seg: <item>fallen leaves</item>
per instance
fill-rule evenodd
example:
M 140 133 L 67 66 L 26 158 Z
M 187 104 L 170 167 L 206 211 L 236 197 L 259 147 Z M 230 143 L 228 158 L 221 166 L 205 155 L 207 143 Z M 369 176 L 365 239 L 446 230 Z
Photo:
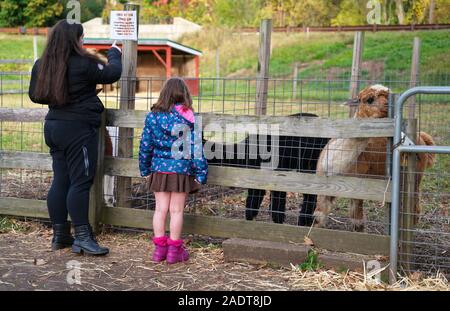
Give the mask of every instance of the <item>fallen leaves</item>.
M 314 246 L 314 243 L 312 239 L 307 236 L 305 236 L 304 239 L 304 244 L 308 246 Z
M 34 265 L 38 266 L 42 266 L 48 263 L 46 262 L 48 261 L 43 260 L 45 259 L 40 259 L 34 258 Z

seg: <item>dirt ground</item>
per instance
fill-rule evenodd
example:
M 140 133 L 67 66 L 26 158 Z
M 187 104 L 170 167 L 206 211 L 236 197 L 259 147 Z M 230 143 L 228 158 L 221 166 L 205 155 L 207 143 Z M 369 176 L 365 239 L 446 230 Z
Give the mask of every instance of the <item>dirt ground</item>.
M 408 280 L 391 287 L 384 285 L 370 286 L 363 275 L 351 272 L 318 271 L 304 272 L 297 269 L 288 269 L 243 263 L 233 263 L 225 262 L 220 244 L 210 242 L 218 242 L 202 238 L 188 237 L 191 260 L 187 263 L 172 265 L 151 263 L 150 256 L 152 250 L 149 234 L 140 233 L 106 232 L 100 235 L 98 239 L 102 244 L 110 248 L 110 254 L 105 257 L 82 256 L 73 254 L 68 250 L 51 252 L 49 247 L 51 240 L 51 230 L 41 225 L 34 225 L 26 232 L 10 230 L 0 235 L 0 291 L 35 290 L 42 291 L 51 290 L 74 291 L 72 290 L 105 291 L 115 290 L 126 291 L 141 290 L 166 291 L 191 290 L 195 291 L 216 290 L 254 290 L 258 291 L 267 290 L 283 291 L 288 290 L 390 290 L 426 289 L 437 290 L 450 290 L 448 282 L 442 278 Z M 73 280 L 80 280 L 79 285 Z
M 203 246 L 195 242 L 190 244 L 191 259 L 189 263 L 172 265 L 152 263 L 150 259 L 152 248 L 149 234 L 131 234 L 117 233 L 101 234 L 98 239 L 100 243 L 110 248 L 110 254 L 105 257 L 82 256 L 70 253 L 70 250 L 50 251 L 51 231 L 43 228 L 26 234 L 10 232 L 0 235 L 0 290 L 157 290 L 287 290 L 291 288 L 288 283 L 288 279 L 282 276 L 277 276 L 274 269 L 236 263 L 224 263 L 222 249 L 214 245 L 208 245 L 202 241 Z M 68 284 L 67 277 L 70 270 L 67 265 L 72 259 L 80 262 L 80 276 L 81 284 Z

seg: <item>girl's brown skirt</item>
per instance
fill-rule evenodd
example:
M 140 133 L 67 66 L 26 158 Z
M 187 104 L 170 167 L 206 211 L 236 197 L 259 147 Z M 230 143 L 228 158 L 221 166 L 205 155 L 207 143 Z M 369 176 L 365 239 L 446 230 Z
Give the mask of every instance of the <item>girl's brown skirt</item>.
M 147 187 L 150 192 L 170 192 L 187 193 L 192 194 L 200 191 L 201 185 L 195 181 L 194 177 L 180 174 L 172 174 L 152 173 L 147 179 Z

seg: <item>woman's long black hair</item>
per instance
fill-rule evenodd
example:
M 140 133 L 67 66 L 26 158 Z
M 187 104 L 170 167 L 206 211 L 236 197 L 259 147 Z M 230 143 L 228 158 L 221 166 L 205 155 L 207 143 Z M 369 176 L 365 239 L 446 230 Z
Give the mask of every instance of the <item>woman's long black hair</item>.
M 71 55 L 78 55 L 88 57 L 99 63 L 104 64 L 102 60 L 84 50 L 79 42 L 83 34 L 83 28 L 81 24 L 74 23 L 70 24 L 65 20 L 61 20 L 50 31 L 46 47 L 39 62 L 37 81 L 33 96 L 38 100 L 47 102 L 53 105 L 62 106 L 68 103 L 69 99 L 68 90 L 67 74 L 68 62 Z

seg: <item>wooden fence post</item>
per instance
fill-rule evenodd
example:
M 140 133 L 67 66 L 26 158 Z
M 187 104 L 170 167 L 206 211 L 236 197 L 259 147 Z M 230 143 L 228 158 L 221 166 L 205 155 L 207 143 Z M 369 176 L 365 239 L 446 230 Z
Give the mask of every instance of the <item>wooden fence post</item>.
M 419 80 L 420 56 L 420 50 L 421 42 L 419 37 L 415 37 L 414 39 L 413 46 L 413 53 L 412 57 L 411 70 L 410 87 L 412 88 L 416 86 L 417 86 Z M 415 117 L 416 101 L 415 96 L 414 96 L 410 98 L 408 105 L 408 119 L 413 120 L 411 119 L 415 119 Z
M 356 32 L 355 35 L 354 40 L 353 55 L 352 68 L 350 84 L 350 99 L 355 99 L 358 97 L 360 78 L 362 59 L 364 39 L 364 32 Z M 356 105 L 350 105 L 349 117 L 353 117 L 356 111 L 357 107 Z
M 401 243 L 401 260 L 403 264 L 403 269 L 408 272 L 413 268 L 412 261 L 412 250 L 413 232 L 415 221 L 418 216 L 415 208 L 418 202 L 418 185 L 416 182 L 416 167 L 417 162 L 416 155 L 408 153 L 409 154 L 405 154 L 406 160 L 406 167 L 404 168 L 403 179 L 403 207 L 402 212 Z M 420 38 L 416 37 L 415 36 L 413 44 L 413 52 L 411 68 L 410 88 L 417 86 L 419 76 L 420 54 Z M 408 101 L 408 116 L 406 134 L 413 142 L 416 142 L 417 136 L 417 119 L 415 118 L 416 100 L 414 96 Z
M 392 176 L 392 157 L 393 149 L 392 151 L 393 141 L 393 137 L 387 138 L 388 142 L 386 146 L 386 156 L 385 175 L 389 177 L 389 185 L 390 183 Z M 390 235 L 391 231 L 391 203 L 386 202 L 385 209 L 386 212 L 385 217 L 385 223 L 387 224 L 384 233 L 386 235 Z M 398 97 L 395 93 L 391 92 L 388 99 L 388 118 L 394 119 L 394 106 Z
M 298 77 L 299 67 L 300 67 L 300 63 L 296 62 L 294 65 L 293 72 L 293 77 L 292 94 L 292 99 L 294 99 L 295 100 L 297 96 L 297 86 L 298 80 L 297 82 Z
M 99 223 L 101 219 L 102 214 L 102 210 L 104 206 L 104 190 L 103 186 L 104 174 L 105 143 L 106 119 L 106 115 L 105 111 L 102 115 L 102 120 L 98 135 L 99 135 L 98 142 L 98 155 L 94 181 L 92 186 L 90 190 L 89 205 L 89 220 L 94 232 L 98 232 L 99 227 Z
M 216 47 L 216 59 L 215 57 L 216 65 L 216 96 L 220 96 L 220 51 L 219 47 Z
M 269 68 L 271 45 L 272 20 L 266 19 L 262 20 L 260 28 L 260 42 L 259 53 L 258 68 L 256 93 L 256 107 L 255 111 L 256 115 L 265 115 L 267 111 L 268 88 Z
M 33 45 L 34 58 L 34 62 L 36 62 L 39 57 L 38 54 L 38 28 L 34 28 Z
M 120 109 L 127 110 L 134 110 L 135 106 L 136 82 L 137 56 L 138 41 L 124 40 L 123 45 L 123 54 L 122 58 L 123 62 L 123 70 L 121 82 L 120 97 Z M 131 158 L 133 155 L 133 142 L 134 130 L 131 128 L 120 128 L 119 133 L 118 156 L 124 158 Z M 117 192 L 118 196 L 117 201 L 118 206 L 123 207 L 131 207 L 131 189 L 132 185 L 131 178 L 125 177 L 119 177 L 117 180 Z M 126 3 L 125 8 L 126 11 L 137 11 L 137 23 L 139 26 L 139 5 Z

